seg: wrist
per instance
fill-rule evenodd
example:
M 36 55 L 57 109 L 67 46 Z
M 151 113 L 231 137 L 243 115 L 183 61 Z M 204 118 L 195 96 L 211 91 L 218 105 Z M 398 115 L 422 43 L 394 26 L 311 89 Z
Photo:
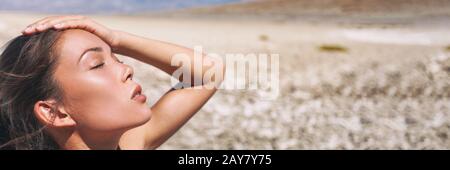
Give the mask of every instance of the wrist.
M 123 37 L 123 32 L 121 31 L 116 30 L 112 30 L 111 35 L 112 33 L 112 39 L 110 45 L 112 49 L 113 52 L 118 52 L 116 51 L 120 50 L 122 35 Z

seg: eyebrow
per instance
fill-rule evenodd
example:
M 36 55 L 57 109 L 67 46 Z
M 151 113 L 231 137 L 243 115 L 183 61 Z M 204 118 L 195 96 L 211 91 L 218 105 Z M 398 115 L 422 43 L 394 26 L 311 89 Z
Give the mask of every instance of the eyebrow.
M 84 51 L 80 56 L 77 63 L 78 64 L 86 53 L 93 51 L 96 52 L 101 52 L 104 50 L 100 47 L 94 47 L 90 48 Z

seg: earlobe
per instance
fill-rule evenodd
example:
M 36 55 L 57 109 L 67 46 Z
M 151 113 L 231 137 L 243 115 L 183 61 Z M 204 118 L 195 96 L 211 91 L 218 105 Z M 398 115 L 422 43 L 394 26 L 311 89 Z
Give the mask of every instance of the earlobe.
M 35 103 L 34 108 L 34 112 L 37 119 L 42 123 L 49 126 L 56 127 L 68 127 L 75 126 L 75 122 L 70 116 L 68 113 L 65 113 L 57 109 L 57 105 L 56 102 L 52 101 L 39 101 Z

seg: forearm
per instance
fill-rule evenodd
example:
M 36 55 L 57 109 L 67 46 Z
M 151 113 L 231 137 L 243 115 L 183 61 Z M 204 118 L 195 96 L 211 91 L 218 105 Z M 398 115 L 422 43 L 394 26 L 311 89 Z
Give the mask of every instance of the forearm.
M 211 69 L 220 70 L 211 80 L 202 81 L 202 87 L 208 87 L 199 89 L 192 87 L 177 89 L 172 89 L 164 95 L 153 105 L 151 109 L 153 113 L 152 119 L 145 125 L 145 147 L 153 149 L 159 146 L 171 136 L 189 120 L 211 97 L 216 92 L 218 85 L 223 81 L 223 75 L 225 71 L 225 67 L 222 60 L 215 60 L 203 54 L 195 54 L 194 50 L 169 43 L 144 38 L 125 33 L 120 33 L 120 40 L 114 52 L 125 55 L 154 66 L 162 70 L 171 75 L 178 69 L 188 69 L 188 67 L 172 66 L 172 61 L 177 54 L 184 54 L 188 59 L 192 69 L 186 70 L 191 73 L 191 82 L 196 76 L 203 80 L 204 75 Z M 202 63 L 195 68 L 194 60 L 201 59 Z M 181 77 L 175 77 L 182 81 Z M 198 86 L 191 83 L 191 86 Z
M 137 36 L 128 33 L 122 32 L 118 32 L 119 42 L 117 46 L 114 51 L 119 54 L 128 56 L 138 60 L 145 63 L 152 65 L 158 68 L 171 75 L 173 75 L 174 71 L 180 68 L 181 65 L 172 65 L 173 57 L 177 54 L 183 54 L 189 58 L 190 67 L 183 67 L 183 69 L 190 69 L 184 71 L 190 72 L 192 83 L 194 80 L 194 78 L 202 78 L 204 75 L 206 70 L 210 69 L 213 67 L 220 67 L 223 71 L 223 64 L 221 63 L 203 62 L 212 59 L 203 54 L 195 54 L 194 50 L 184 47 L 169 43 L 156 40 L 149 39 Z M 199 66 L 194 64 L 194 60 L 201 61 Z M 183 77 L 174 77 L 178 79 Z M 209 64 L 203 64 L 205 63 L 211 63 Z

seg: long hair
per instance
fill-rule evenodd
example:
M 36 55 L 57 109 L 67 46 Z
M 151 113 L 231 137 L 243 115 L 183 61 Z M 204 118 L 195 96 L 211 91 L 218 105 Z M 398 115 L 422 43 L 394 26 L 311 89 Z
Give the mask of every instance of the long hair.
M 45 130 L 46 126 L 41 124 L 37 119 L 34 113 L 34 107 L 35 103 L 41 100 L 52 99 L 61 100 L 61 88 L 58 88 L 58 84 L 53 75 L 56 68 L 57 58 L 55 45 L 61 34 L 61 31 L 49 30 L 44 32 L 28 36 L 22 35 L 15 38 L 5 45 L 4 50 L 0 56 L 0 149 L 40 150 L 49 149 L 58 149 L 59 147 L 49 134 Z

